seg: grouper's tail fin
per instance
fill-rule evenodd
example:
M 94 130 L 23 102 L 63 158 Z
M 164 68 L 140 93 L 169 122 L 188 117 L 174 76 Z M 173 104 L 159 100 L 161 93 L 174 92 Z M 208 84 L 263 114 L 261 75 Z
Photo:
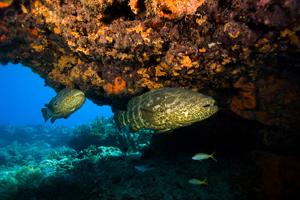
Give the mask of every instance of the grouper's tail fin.
M 46 108 L 42 108 L 41 110 L 43 117 L 45 121 L 46 123 L 50 117 L 51 119 L 52 113 L 49 108 L 45 107 Z
M 114 115 L 114 120 L 119 130 L 121 130 L 123 128 L 127 126 L 126 113 L 125 111 L 117 111 Z

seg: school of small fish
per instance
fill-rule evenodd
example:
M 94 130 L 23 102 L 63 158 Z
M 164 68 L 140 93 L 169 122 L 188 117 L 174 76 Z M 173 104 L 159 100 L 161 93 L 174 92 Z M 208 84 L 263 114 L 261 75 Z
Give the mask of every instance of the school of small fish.
M 201 161 L 204 160 L 211 158 L 212 160 L 217 161 L 214 156 L 215 154 L 215 152 L 214 152 L 210 154 L 202 153 L 198 153 L 193 156 L 192 159 L 193 160 Z M 188 181 L 189 184 L 202 186 L 206 186 L 208 185 L 208 181 L 207 178 L 200 179 L 194 178 L 190 179 Z

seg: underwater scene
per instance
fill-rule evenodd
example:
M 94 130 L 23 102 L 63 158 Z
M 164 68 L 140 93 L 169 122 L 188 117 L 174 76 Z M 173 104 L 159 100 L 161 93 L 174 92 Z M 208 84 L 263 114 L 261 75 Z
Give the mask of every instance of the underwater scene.
M 300 200 L 300 0 L 0 0 L 0 200 Z

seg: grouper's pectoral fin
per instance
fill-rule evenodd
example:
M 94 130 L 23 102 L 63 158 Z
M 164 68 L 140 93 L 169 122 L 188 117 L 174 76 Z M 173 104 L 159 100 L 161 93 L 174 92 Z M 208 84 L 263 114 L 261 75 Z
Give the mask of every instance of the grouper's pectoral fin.
M 68 119 L 72 113 L 69 114 L 63 117 L 64 119 Z
M 136 132 L 140 130 L 138 127 L 128 126 L 130 127 L 128 127 L 130 132 Z
M 154 113 L 155 112 L 151 109 L 146 107 L 142 107 L 144 108 L 140 108 L 141 111 L 150 113 Z

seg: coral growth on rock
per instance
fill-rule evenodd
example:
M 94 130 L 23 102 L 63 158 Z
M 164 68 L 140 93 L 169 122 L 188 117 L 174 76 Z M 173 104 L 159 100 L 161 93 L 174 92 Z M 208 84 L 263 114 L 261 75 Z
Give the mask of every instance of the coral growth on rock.
M 258 121 L 263 123 L 267 125 L 287 128 L 292 127 L 294 128 L 297 127 L 297 121 L 298 113 L 300 108 L 298 103 L 300 99 L 297 90 L 299 91 L 298 86 L 293 85 L 286 79 L 281 78 L 271 75 L 264 78 L 255 82 L 247 81 L 245 77 L 241 77 L 233 86 L 239 90 L 238 95 L 232 97 L 231 106 L 231 110 L 244 118 Z
M 106 93 L 110 94 L 117 95 L 121 94 L 126 88 L 126 84 L 125 80 L 124 80 L 120 77 L 116 77 L 113 81 L 113 83 L 108 83 L 103 86 L 103 90 L 104 89 Z
M 199 6 L 200 6 L 206 1 L 204 0 L 151 0 L 150 2 L 151 8 L 153 11 L 158 17 L 165 18 L 172 20 L 173 19 L 177 19 L 185 16 L 194 14 Z
M 13 2 L 13 0 L 2 0 L 0 3 L 0 9 L 3 8 L 9 7 Z
M 31 68 L 45 79 L 47 84 L 57 90 L 67 87 L 74 87 L 84 91 L 87 97 L 99 105 L 110 104 L 115 109 L 125 109 L 127 100 L 147 90 L 163 87 L 184 87 L 210 94 L 216 98 L 225 108 L 229 108 L 239 116 L 247 119 L 256 120 L 264 124 L 290 127 L 290 122 L 296 125 L 299 114 L 293 107 L 299 105 L 295 99 L 299 99 L 300 94 L 298 86 L 300 81 L 294 74 L 299 74 L 299 36 L 300 2 L 295 0 L 271 1 L 233 0 L 186 0 L 182 1 L 174 0 L 163 1 L 159 0 L 81 0 L 55 1 L 41 0 L 34 1 L 24 0 L 15 0 L 10 6 L 0 9 L 0 62 L 4 64 L 10 62 L 23 64 Z M 292 86 L 293 90 L 283 90 L 282 87 Z M 290 95 L 293 100 L 289 101 L 283 100 Z M 276 95 L 276 103 L 272 99 L 272 95 Z

